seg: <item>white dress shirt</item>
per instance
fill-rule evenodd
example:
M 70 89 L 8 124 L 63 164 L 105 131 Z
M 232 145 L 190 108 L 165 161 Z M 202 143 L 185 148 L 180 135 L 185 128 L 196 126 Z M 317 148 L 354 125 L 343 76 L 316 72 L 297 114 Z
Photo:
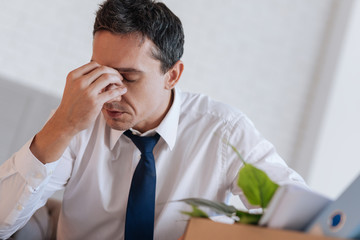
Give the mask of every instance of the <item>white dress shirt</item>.
M 134 170 L 140 158 L 140 152 L 132 142 L 119 131 L 107 127 L 104 116 L 100 114 L 91 128 L 84 130 L 75 136 L 59 161 L 44 165 L 34 157 L 29 149 L 30 141 L 0 167 L 0 238 L 8 237 L 25 223 L 37 209 L 41 207 L 55 191 L 65 188 L 57 235 L 59 240 L 82 239 L 123 239 L 126 208 L 129 190 Z M 276 152 L 272 144 L 263 138 L 245 115 L 230 106 L 214 101 L 203 95 L 187 93 L 174 90 L 174 101 L 170 110 L 159 126 L 146 134 L 152 134 L 155 130 L 161 137 L 154 150 L 157 175 L 154 239 L 177 239 L 184 233 L 187 217 L 179 211 L 189 211 L 190 207 L 176 200 L 193 197 L 199 197 L 219 201 L 225 201 L 230 192 L 242 196 L 241 191 L 237 186 L 237 175 L 242 163 L 233 150 L 228 146 L 227 141 L 235 146 L 246 161 L 266 171 L 270 178 L 279 184 L 290 183 L 305 185 L 304 181 L 297 173 L 290 169 Z

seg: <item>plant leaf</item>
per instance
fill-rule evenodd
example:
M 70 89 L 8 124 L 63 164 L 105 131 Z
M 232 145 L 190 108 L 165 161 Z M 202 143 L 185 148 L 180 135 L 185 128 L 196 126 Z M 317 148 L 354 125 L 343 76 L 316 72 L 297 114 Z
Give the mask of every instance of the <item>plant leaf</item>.
M 246 164 L 245 160 L 244 160 L 239 152 L 235 146 L 229 143 L 227 143 L 237 155 L 241 161 L 245 164 Z
M 193 210 L 192 212 L 181 211 L 181 213 L 188 215 L 192 217 L 207 218 L 208 218 L 208 215 L 203 211 L 196 206 L 195 205 L 191 205 Z
M 250 204 L 262 207 L 262 208 L 266 208 L 279 185 L 275 183 L 268 177 L 266 173 L 250 164 L 245 163 L 243 168 L 241 168 L 239 172 L 238 185 L 243 191 L 246 197 Z
M 190 198 L 186 199 L 178 200 L 184 202 L 194 207 L 193 208 L 193 212 L 181 212 L 188 215 L 192 217 L 203 217 L 208 218 L 208 215 L 204 212 L 198 208 L 198 206 L 202 207 L 206 207 L 220 214 L 227 215 L 225 216 L 232 217 L 236 216 L 240 219 L 235 219 L 236 223 L 237 222 L 248 224 L 257 224 L 261 218 L 262 214 L 250 214 L 250 213 L 238 210 L 233 206 L 230 206 L 220 202 L 211 201 L 206 199 L 196 198 Z
M 247 212 L 241 211 L 236 211 L 236 216 L 238 216 L 240 220 L 238 221 L 241 223 L 248 224 L 252 224 L 257 225 L 259 221 L 262 216 L 262 214 L 251 214 Z
M 225 216 L 230 216 L 230 217 L 235 214 L 237 210 L 235 207 L 226 205 L 226 204 L 219 202 L 211 201 L 206 199 L 196 198 L 190 198 L 186 199 L 178 200 L 184 202 L 190 205 L 195 206 L 207 207 L 217 213 L 227 215 Z

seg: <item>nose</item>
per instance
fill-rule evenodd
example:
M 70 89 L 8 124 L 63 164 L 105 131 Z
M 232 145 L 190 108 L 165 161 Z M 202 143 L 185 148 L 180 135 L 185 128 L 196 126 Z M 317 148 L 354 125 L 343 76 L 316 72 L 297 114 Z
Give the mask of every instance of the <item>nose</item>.
M 103 90 L 105 91 L 112 90 L 120 87 L 126 89 L 126 87 L 124 86 L 119 86 L 114 84 L 110 84 Z M 122 95 L 117 96 L 119 97 L 114 98 L 107 102 L 121 101 L 122 97 Z M 125 91 L 124 95 L 126 93 Z

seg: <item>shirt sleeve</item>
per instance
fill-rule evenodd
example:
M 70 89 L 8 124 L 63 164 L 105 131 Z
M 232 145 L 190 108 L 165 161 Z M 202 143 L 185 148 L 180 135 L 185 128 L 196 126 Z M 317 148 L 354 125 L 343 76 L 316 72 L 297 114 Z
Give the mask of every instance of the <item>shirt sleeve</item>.
M 244 115 L 240 120 L 235 122 L 229 134 L 229 142 L 235 146 L 243 158 L 245 162 L 249 163 L 262 170 L 269 176 L 269 178 L 280 185 L 289 184 L 298 185 L 302 187 L 308 188 L 302 177 L 295 171 L 289 167 L 276 151 L 275 147 L 259 133 L 250 120 Z M 228 149 L 226 150 L 228 163 L 227 168 L 227 181 L 230 186 L 231 191 L 234 195 L 238 195 L 242 201 L 247 207 L 251 207 L 247 202 L 242 190 L 238 186 L 238 174 L 240 169 L 243 165 L 240 159 L 230 147 L 226 146 Z
M 63 188 L 69 174 L 59 174 L 64 177 L 63 181 L 58 181 L 58 177 L 52 177 L 59 164 L 61 164 L 62 159 L 51 163 L 45 164 L 41 163 L 32 153 L 29 148 L 33 138 L 9 159 L 0 166 L 0 239 L 6 238 L 10 237 L 13 233 L 26 224 L 35 211 L 44 205 L 49 197 L 56 191 Z M 64 171 L 70 172 L 71 170 L 64 169 Z

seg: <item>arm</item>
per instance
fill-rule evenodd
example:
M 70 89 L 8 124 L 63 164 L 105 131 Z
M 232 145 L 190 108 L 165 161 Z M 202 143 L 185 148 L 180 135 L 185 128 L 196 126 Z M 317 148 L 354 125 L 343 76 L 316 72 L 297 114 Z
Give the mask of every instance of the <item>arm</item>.
M 57 185 L 51 184 L 52 174 L 56 168 L 57 171 L 62 171 L 62 176 L 70 175 L 73 159 L 67 148 L 74 136 L 80 131 L 89 127 L 95 120 L 101 110 L 104 103 L 120 96 L 126 92 L 126 88 L 122 86 L 121 75 L 115 70 L 108 67 L 101 66 L 94 62 L 91 62 L 71 72 L 68 76 L 62 100 L 60 106 L 54 114 L 39 133 L 23 147 L 20 151 L 15 154 L 0 167 L 0 238 L 7 238 L 26 223 L 37 209 L 44 205 L 53 192 L 60 189 L 66 182 L 67 179 Z M 105 88 L 109 85 L 114 85 L 119 87 Z
M 31 152 L 43 163 L 48 163 L 53 162 L 59 159 L 73 137 L 79 132 L 89 127 L 95 120 L 101 110 L 103 104 L 112 99 L 120 96 L 124 94 L 126 90 L 121 81 L 121 75 L 115 70 L 111 68 L 98 65 L 96 62 L 91 62 L 69 73 L 61 103 L 59 107 L 53 116 L 39 133 L 35 137 L 30 147 Z M 119 87 L 112 88 L 106 91 L 102 91 L 109 85 L 115 85 Z
M 279 155 L 276 151 L 275 147 L 260 134 L 255 128 L 250 120 L 244 116 L 238 122 L 237 120 L 230 132 L 228 141 L 235 146 L 245 161 L 264 171 L 269 177 L 273 181 L 280 185 L 289 184 L 297 185 L 304 188 L 308 187 L 301 176 L 287 165 L 286 163 Z M 226 159 L 230 162 L 227 168 L 227 182 L 231 187 L 231 191 L 234 195 L 238 195 L 247 208 L 252 208 L 254 207 L 249 205 L 242 191 L 238 186 L 238 173 L 242 165 L 242 163 L 239 158 L 229 146 L 224 145 L 227 155 Z
M 73 160 L 67 149 L 60 160 L 49 164 L 43 164 L 35 158 L 29 149 L 31 140 L 16 153 L 0 167 L 0 239 L 6 238 L 10 237 L 13 233 L 24 225 L 37 209 L 44 205 L 49 197 L 56 191 L 62 189 L 70 175 L 72 167 Z M 59 175 L 57 169 L 61 169 L 61 174 Z

